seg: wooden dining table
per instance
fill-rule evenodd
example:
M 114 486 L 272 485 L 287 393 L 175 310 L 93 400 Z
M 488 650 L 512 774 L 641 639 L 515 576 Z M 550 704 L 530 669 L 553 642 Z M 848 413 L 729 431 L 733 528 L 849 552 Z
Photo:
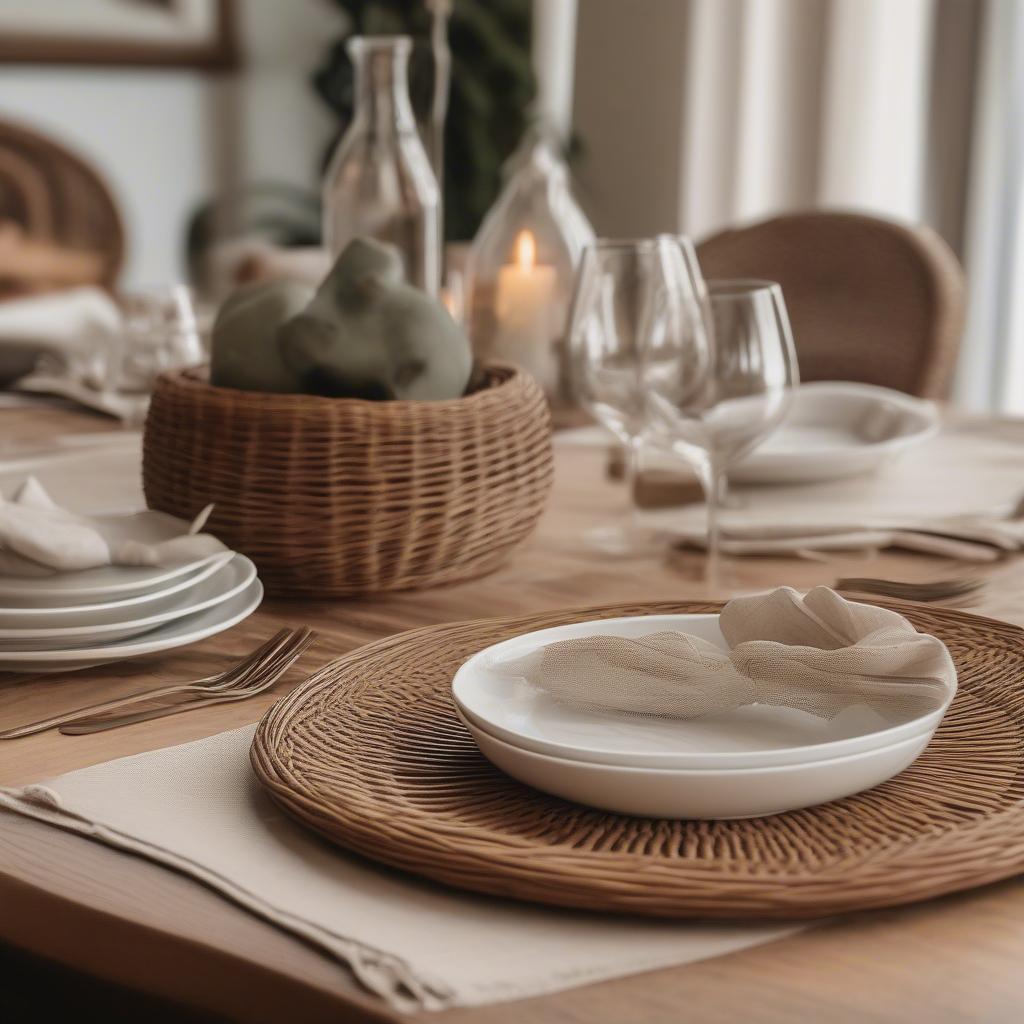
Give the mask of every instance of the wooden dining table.
M 50 1009 L 72 1001 L 74 1010 L 100 1020 L 227 1019 L 250 1022 L 407 1021 L 427 1018 L 436 1024 L 601 1024 L 626 1021 L 726 1024 L 740 1019 L 767 1022 L 961 1021 L 1016 1022 L 1024 1018 L 1024 886 L 1016 879 L 916 905 L 844 916 L 773 942 L 688 966 L 662 969 L 513 1002 L 411 1015 L 393 1011 L 360 989 L 340 964 L 192 881 L 151 862 L 4 812 L 0 831 L 0 1004 Z M 104 733 L 75 737 L 49 732 L 0 744 L 0 785 L 24 785 L 114 758 L 188 741 L 257 721 L 271 703 L 325 662 L 370 641 L 427 624 L 622 602 L 699 599 L 781 584 L 805 587 L 852 575 L 923 581 L 977 571 L 991 576 L 975 603 L 981 610 L 1024 625 L 1024 563 L 1005 561 L 982 568 L 893 551 L 833 554 L 823 560 L 771 557 L 748 558 L 730 563 L 726 588 L 709 593 L 700 552 L 678 551 L 628 559 L 593 553 L 580 540 L 587 527 L 611 520 L 625 505 L 624 489 L 608 478 L 605 451 L 556 444 L 556 481 L 548 508 L 536 532 L 491 576 L 449 587 L 340 601 L 267 599 L 253 616 L 227 632 L 186 649 L 70 674 L 0 682 L 0 729 L 166 680 L 194 678 L 253 648 L 282 625 L 314 627 L 321 639 L 274 691 L 245 702 L 215 706 Z M 65 409 L 0 409 L 0 440 L 10 446 L 101 428 L 98 419 Z M 1024 446 L 1024 422 L 1001 420 L 992 429 L 1018 431 Z

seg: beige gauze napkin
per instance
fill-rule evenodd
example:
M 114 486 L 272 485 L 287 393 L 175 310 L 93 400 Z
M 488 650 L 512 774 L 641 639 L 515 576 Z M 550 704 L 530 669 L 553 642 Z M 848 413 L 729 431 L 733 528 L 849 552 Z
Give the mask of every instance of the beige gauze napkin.
M 941 707 L 956 689 L 956 671 L 946 646 L 937 638 L 917 631 L 902 615 L 883 608 L 847 601 L 827 587 L 817 587 L 805 595 L 786 587 L 765 594 L 733 599 L 721 611 L 720 626 L 730 650 L 682 632 L 662 632 L 636 638 L 596 635 L 552 643 L 521 657 L 490 663 L 491 671 L 524 678 L 545 691 L 558 702 L 589 711 L 611 711 L 685 719 L 726 712 L 751 703 L 786 706 L 829 719 L 851 705 L 866 705 L 910 718 Z
M 222 543 L 211 535 L 200 532 L 214 506 L 206 506 L 182 535 L 155 543 L 142 542 L 129 537 L 111 541 L 105 534 L 100 520 L 72 512 L 57 505 L 39 482 L 30 475 L 7 501 L 0 495 L 0 572 L 13 576 L 38 576 L 42 570 L 75 571 L 108 565 L 172 567 L 227 550 Z

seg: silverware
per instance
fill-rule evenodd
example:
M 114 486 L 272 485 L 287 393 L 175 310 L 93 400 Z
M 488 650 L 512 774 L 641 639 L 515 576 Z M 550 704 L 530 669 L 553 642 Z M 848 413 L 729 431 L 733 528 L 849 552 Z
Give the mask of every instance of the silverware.
M 132 705 L 184 694 L 196 694 L 199 698 L 195 706 L 216 699 L 243 699 L 268 688 L 312 643 L 316 635 L 307 628 L 293 630 L 283 629 L 261 646 L 223 671 L 199 680 L 166 685 L 87 706 L 0 732 L 0 740 L 19 738 L 86 719 L 94 719 Z M 184 703 L 174 706 L 174 710 L 187 710 L 192 705 Z
M 108 713 L 81 718 L 61 726 L 58 730 L 65 735 L 85 735 L 180 713 L 202 707 L 248 699 L 269 690 L 315 641 L 315 633 L 307 627 L 287 634 L 269 657 L 261 661 L 260 666 L 247 676 L 243 685 L 229 686 L 222 684 L 213 689 L 211 693 L 189 701 L 113 716 Z
M 964 577 L 957 579 L 948 579 L 925 582 L 909 582 L 870 578 L 843 578 L 836 581 L 833 586 L 836 591 L 869 594 L 897 599 L 929 603 L 969 596 L 978 592 L 985 586 L 987 581 L 982 577 Z

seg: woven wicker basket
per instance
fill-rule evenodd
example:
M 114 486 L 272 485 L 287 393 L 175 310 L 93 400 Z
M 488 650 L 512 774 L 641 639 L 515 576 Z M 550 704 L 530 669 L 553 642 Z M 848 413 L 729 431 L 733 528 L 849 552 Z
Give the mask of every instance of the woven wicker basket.
M 144 431 L 143 481 L 147 504 L 188 519 L 211 501 L 216 506 L 208 528 L 230 546 L 253 558 L 270 593 L 304 596 L 340 596 L 423 587 L 475 577 L 494 570 L 537 523 L 550 489 L 553 473 L 550 418 L 545 398 L 532 378 L 518 370 L 498 365 L 486 368 L 481 386 L 466 397 L 445 402 L 381 402 L 247 392 L 210 386 L 200 368 L 164 374 L 156 385 Z

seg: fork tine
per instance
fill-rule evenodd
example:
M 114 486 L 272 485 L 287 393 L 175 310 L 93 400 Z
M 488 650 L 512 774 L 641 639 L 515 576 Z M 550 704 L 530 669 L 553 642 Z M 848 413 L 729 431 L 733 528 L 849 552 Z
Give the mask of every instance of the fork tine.
M 283 675 L 290 667 L 315 641 L 315 633 L 306 627 L 293 633 L 277 651 L 253 671 L 249 677 L 239 688 L 246 688 L 256 691 L 266 688 Z

